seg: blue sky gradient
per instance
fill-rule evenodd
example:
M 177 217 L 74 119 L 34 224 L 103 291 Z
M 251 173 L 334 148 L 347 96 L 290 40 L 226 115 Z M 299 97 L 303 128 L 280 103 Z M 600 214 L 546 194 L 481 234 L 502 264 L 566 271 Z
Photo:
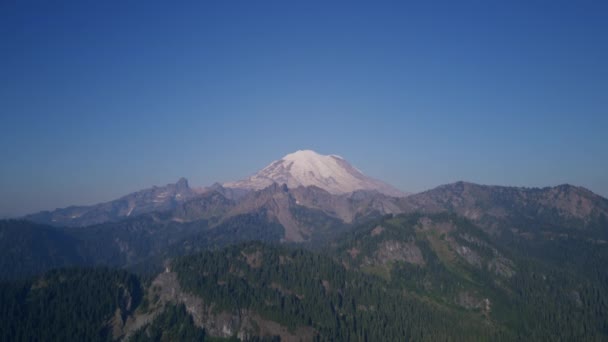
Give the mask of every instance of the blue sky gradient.
M 75 204 L 88 204 L 109 200 L 141 188 L 173 182 L 182 175 L 198 186 L 243 178 L 286 154 L 302 148 L 341 155 L 364 172 L 406 191 L 415 192 L 458 180 L 515 186 L 546 186 L 568 183 L 584 186 L 604 196 L 608 196 L 608 1 L 421 1 L 417 2 L 301 1 L 199 1 L 190 3 L 122 1 L 8 1 L 0 2 L 0 217 Z

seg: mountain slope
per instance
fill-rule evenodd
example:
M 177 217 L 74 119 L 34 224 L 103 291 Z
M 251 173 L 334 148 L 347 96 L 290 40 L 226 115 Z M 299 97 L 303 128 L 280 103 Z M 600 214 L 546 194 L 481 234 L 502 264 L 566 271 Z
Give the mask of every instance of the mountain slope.
M 162 256 L 166 268 L 144 287 L 144 296 L 139 293 L 137 280 L 123 272 L 110 274 L 105 271 L 55 271 L 27 282 L 1 283 L 0 340 L 57 340 L 57 335 L 66 340 L 127 339 L 132 335 L 138 340 L 153 340 L 163 336 L 170 340 L 183 336 L 238 338 L 242 340 L 314 340 L 513 341 L 535 340 L 548 341 L 602 341 L 608 339 L 608 326 L 605 319 L 608 308 L 608 276 L 605 271 L 608 249 L 595 241 L 566 237 L 518 248 L 486 232 L 471 221 L 453 213 L 389 215 L 356 227 L 319 253 L 258 242 L 234 245 L 219 249 L 224 243 L 215 244 L 209 234 L 217 234 L 220 239 L 232 232 L 242 239 L 248 232 L 263 234 L 268 223 L 266 213 L 260 212 L 257 219 L 250 216 L 235 216 L 216 227 L 186 238 L 170 247 Z M 110 246 L 114 231 L 100 246 Z M 90 230 L 73 228 L 75 232 L 85 233 Z M 554 256 L 559 252 L 567 254 L 561 259 Z M 99 234 L 108 233 L 107 229 L 99 228 Z M 279 241 L 276 235 L 266 241 Z M 582 256 L 572 261 L 569 255 Z M 76 323 L 62 328 L 70 320 Z M 522 237 L 516 245 L 526 242 Z
M 24 278 L 42 273 L 54 268 L 81 265 L 86 265 L 89 260 L 86 252 L 79 239 L 60 228 L 37 224 L 31 222 L 18 220 L 0 220 L 0 280 Z
M 479 314 L 435 305 L 421 298 L 404 293 L 401 289 L 389 288 L 383 280 L 357 271 L 349 270 L 328 256 L 309 252 L 259 244 L 248 244 L 227 248 L 223 250 L 176 259 L 166 273 L 159 275 L 156 282 L 161 289 L 159 293 L 174 293 L 181 290 L 182 295 L 173 296 L 173 300 L 183 301 L 187 308 L 209 331 L 224 337 L 235 335 L 244 340 L 260 335 L 268 337 L 278 336 L 287 341 L 310 340 L 337 341 L 361 340 L 378 341 L 409 340 L 445 340 L 450 337 L 462 340 L 489 340 L 503 334 L 500 327 L 483 324 Z
M 586 234 L 590 237 L 608 238 L 608 200 L 586 189 L 566 184 L 554 187 L 538 188 L 529 188 L 481 185 L 463 182 L 444 185 L 399 200 L 399 205 L 404 212 L 453 212 L 472 220 L 488 231 L 498 235 L 506 230 L 537 234 L 542 232 Z
M 333 249 L 337 257 L 347 268 L 378 276 L 386 280 L 389 288 L 397 288 L 406 293 L 439 305 L 480 313 L 479 323 L 494 326 L 501 326 L 513 334 L 505 340 L 522 340 L 601 341 L 608 338 L 608 327 L 604 316 L 608 309 L 608 291 L 605 264 L 608 260 L 608 250 L 591 242 L 572 239 L 566 242 L 548 240 L 542 244 L 528 245 L 526 249 L 521 250 L 494 238 L 468 220 L 453 214 L 442 213 L 430 215 L 417 214 L 390 216 L 360 227 L 335 243 Z M 553 249 L 564 245 L 571 244 L 580 250 L 577 254 L 593 256 L 570 265 L 555 261 Z M 532 256 L 529 250 L 530 246 L 535 250 Z
M 16 283 L 0 283 L 0 340 L 6 341 L 113 341 L 113 325 L 115 321 L 121 321 L 130 315 L 141 302 L 143 289 L 137 277 L 124 271 L 99 268 L 95 269 L 70 269 L 53 271 L 34 279 Z
M 275 161 L 254 175 L 244 180 L 224 184 L 225 187 L 259 190 L 267 187 L 274 183 L 285 184 L 290 188 L 296 188 L 300 186 L 315 186 L 323 189 L 333 194 L 341 194 L 348 193 L 358 190 L 374 190 L 392 196 L 405 196 L 402 192 L 383 182 L 370 178 L 354 167 L 341 157 L 334 155 L 322 155 L 310 150 L 302 150 L 287 155 L 279 160 Z
M 141 214 L 172 209 L 178 204 L 183 202 L 195 196 L 199 192 L 189 187 L 187 180 L 181 177 L 178 182 L 160 187 L 153 187 L 129 194 L 118 199 L 112 201 L 89 206 L 73 206 L 65 208 L 31 214 L 24 217 L 25 219 L 35 222 L 57 226 L 80 227 L 112 221 L 116 221 L 125 218 L 136 216 Z
M 176 205 L 173 209 L 130 217 L 117 221 L 88 226 L 87 229 L 40 226 L 18 221 L 0 221 L 2 250 L 3 278 L 12 279 L 43 272 L 53 267 L 75 265 L 108 265 L 118 267 L 138 267 L 143 264 L 148 268 L 157 269 L 165 257 L 181 255 L 243 241 L 259 240 L 303 243 L 307 246 L 320 247 L 360 224 L 387 214 L 414 213 L 454 213 L 469 219 L 491 236 L 512 248 L 542 257 L 537 250 L 550 255 L 549 262 L 581 265 L 593 259 L 593 253 L 599 253 L 608 239 L 608 200 L 581 188 L 566 185 L 552 188 L 534 189 L 488 186 L 460 182 L 443 186 L 404 198 L 395 198 L 372 191 L 358 191 L 346 194 L 335 195 L 315 186 L 291 188 L 274 184 L 262 190 L 237 193 L 217 185 L 203 193 Z M 577 248 L 582 248 L 585 253 L 577 252 Z

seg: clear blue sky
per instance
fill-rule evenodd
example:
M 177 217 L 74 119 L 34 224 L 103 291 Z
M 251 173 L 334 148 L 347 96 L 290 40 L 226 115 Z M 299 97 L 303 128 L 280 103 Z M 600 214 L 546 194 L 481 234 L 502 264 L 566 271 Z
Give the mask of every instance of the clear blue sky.
M 37 210 L 109 200 L 138 189 L 173 182 L 182 175 L 198 186 L 242 178 L 288 153 L 301 149 L 342 155 L 366 173 L 407 191 L 414 192 L 457 180 L 519 186 L 546 186 L 567 183 L 582 185 L 604 196 L 608 196 L 608 1 L 421 1 L 369 2 L 347 1 L 197 1 L 190 4 L 143 1 L 29 1 L 0 1 L 0 215 L 17 215 Z

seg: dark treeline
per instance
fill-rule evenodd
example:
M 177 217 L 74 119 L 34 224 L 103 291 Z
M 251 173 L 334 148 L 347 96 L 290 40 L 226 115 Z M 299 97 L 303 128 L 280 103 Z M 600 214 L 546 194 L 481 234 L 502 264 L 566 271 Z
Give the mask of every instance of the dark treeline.
M 260 313 L 263 317 L 288 327 L 293 331 L 297 327 L 308 326 L 317 331 L 319 340 L 344 340 L 377 341 L 418 340 L 425 341 L 458 340 L 495 340 L 508 339 L 509 334 L 492 325 L 478 323 L 478 315 L 435 306 L 409 295 L 398 289 L 391 289 L 383 280 L 358 272 L 349 271 L 329 257 L 301 250 L 292 250 L 255 244 L 244 247 L 230 247 L 220 251 L 181 258 L 174 262 L 173 270 L 178 273 L 180 282 L 185 289 L 202 297 L 204 301 L 216 304 L 216 310 L 236 311 L 246 309 Z M 249 264 L 247 257 L 258 259 L 261 265 Z
M 163 254 L 174 258 L 170 264 L 183 290 L 199 297 L 216 313 L 226 312 L 235 315 L 250 311 L 266 320 L 278 323 L 292 333 L 305 329 L 317 341 L 608 341 L 608 251 L 603 241 L 567 236 L 552 239 L 504 233 L 495 237 L 487 234 L 465 219 L 450 214 L 387 216 L 366 224 L 343 236 L 330 247 L 319 252 L 266 243 L 252 242 L 224 247 L 231 242 L 210 233 L 202 242 L 195 240 L 180 242 L 173 253 Z M 112 322 L 118 317 L 123 322 L 130 317 L 155 310 L 153 319 L 130 336 L 133 341 L 218 340 L 196 324 L 182 303 L 158 304 L 158 297 L 154 300 L 150 280 L 125 271 L 105 268 L 56 270 L 28 280 L 0 283 L 0 341 L 107 341 L 112 339 Z M 253 237 L 247 234 L 265 228 L 263 215 L 236 216 L 224 224 L 230 236 Z M 415 255 L 424 261 L 419 263 L 394 259 L 384 260 L 386 253 L 379 253 L 388 241 L 392 243 L 394 256 Z M 274 242 L 281 227 L 269 224 L 266 239 Z M 278 341 L 279 336 L 257 336 L 253 334 L 251 341 Z M 468 261 L 455 251 L 459 248 L 476 257 Z M 418 226 L 422 218 L 434 228 L 425 230 Z M 491 266 L 502 261 L 501 273 Z M 180 257 L 186 250 L 196 254 Z M 62 265 L 60 258 L 48 262 Z M 27 265 L 28 260 L 21 260 L 17 265 Z
M 137 277 L 124 271 L 99 268 L 97 269 L 73 269 L 52 271 L 41 277 L 34 280 L 15 283 L 0 283 L 0 340 L 5 341 L 108 341 L 113 338 L 107 322 L 120 309 L 120 315 L 129 315 L 142 299 L 142 288 Z

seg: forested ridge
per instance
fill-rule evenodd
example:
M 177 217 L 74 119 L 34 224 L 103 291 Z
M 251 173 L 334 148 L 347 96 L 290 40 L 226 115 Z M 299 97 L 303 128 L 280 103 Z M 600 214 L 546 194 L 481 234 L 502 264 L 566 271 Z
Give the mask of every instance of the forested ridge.
M 479 314 L 456 311 L 428 303 L 399 289 L 391 288 L 383 279 L 346 269 L 330 257 L 309 252 L 255 244 L 244 246 L 232 247 L 216 252 L 181 258 L 174 262 L 173 271 L 177 272 L 180 282 L 185 289 L 200 296 L 204 301 L 214 303 L 216 310 L 254 310 L 265 318 L 282 324 L 293 330 L 301 325 L 313 328 L 318 340 L 420 340 L 424 341 L 477 339 L 488 340 L 508 336 L 490 324 L 478 324 Z
M 603 341 L 608 339 L 608 288 L 605 267 L 608 255 L 601 241 L 578 236 L 544 239 L 511 234 L 489 235 L 470 221 L 454 214 L 385 215 L 342 235 L 324 248 L 313 251 L 290 245 L 250 242 L 207 250 L 195 248 L 190 255 L 174 257 L 166 262 L 163 274 L 142 278 L 126 271 L 103 268 L 75 268 L 55 270 L 28 280 L 1 283 L 0 340 L 27 341 L 89 340 L 102 341 L 117 339 L 140 341 L 210 340 L 217 339 L 267 341 L 289 340 L 299 335 L 304 340 L 333 341 Z M 235 217 L 234 227 L 256 222 L 256 217 Z M 176 284 L 155 281 L 162 275 L 175 277 Z M 205 325 L 215 321 L 226 330 Z
M 124 316 L 131 314 L 141 301 L 143 289 L 137 277 L 124 271 L 101 268 L 93 269 L 68 269 L 52 271 L 38 278 L 21 282 L 0 284 L 0 340 L 5 341 L 111 341 L 112 337 L 108 322 L 117 311 Z

